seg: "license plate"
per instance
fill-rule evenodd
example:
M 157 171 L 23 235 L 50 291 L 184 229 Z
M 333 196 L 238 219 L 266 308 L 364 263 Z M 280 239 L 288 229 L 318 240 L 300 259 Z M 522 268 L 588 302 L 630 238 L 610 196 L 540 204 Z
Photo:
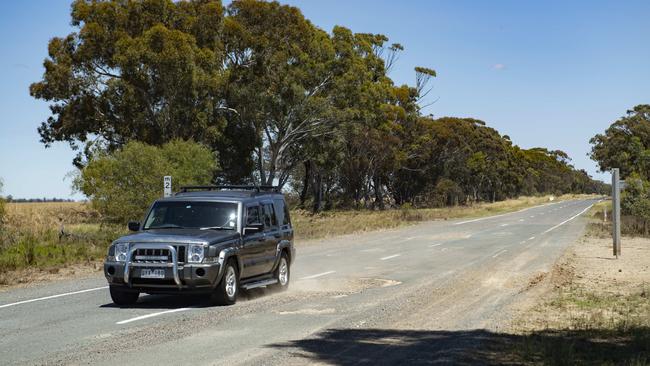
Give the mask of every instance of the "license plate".
M 145 278 L 164 279 L 165 277 L 165 270 L 163 269 L 141 269 L 140 276 L 141 274 L 141 278 Z

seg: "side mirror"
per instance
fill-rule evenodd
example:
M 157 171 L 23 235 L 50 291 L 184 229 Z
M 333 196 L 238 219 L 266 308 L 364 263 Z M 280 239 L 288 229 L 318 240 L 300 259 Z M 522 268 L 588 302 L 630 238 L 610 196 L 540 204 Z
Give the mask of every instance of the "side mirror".
M 128 229 L 131 231 L 139 231 L 140 227 L 140 222 L 135 221 L 132 221 L 128 222 Z
M 245 228 L 244 226 L 243 235 L 246 235 L 259 232 L 263 230 L 264 226 L 262 223 L 251 223 L 253 224 L 248 224 Z

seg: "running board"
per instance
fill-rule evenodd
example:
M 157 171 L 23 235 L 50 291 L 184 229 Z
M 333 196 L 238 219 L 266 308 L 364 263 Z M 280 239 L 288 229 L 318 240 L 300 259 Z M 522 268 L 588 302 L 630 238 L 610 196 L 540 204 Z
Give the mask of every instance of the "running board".
M 242 285 L 242 288 L 246 290 L 271 285 L 276 283 L 279 281 L 276 279 L 267 279 L 269 280 L 264 280 L 247 284 Z

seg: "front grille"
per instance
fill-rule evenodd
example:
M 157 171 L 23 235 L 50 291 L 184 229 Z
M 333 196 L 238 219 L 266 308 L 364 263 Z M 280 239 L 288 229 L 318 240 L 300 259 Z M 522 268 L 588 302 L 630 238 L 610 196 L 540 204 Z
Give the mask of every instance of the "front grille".
M 131 258 L 131 262 L 136 263 L 172 263 L 172 256 L 170 250 L 166 248 L 154 249 L 143 249 L 136 249 L 133 254 L 133 257 Z M 185 246 L 179 245 L 172 246 L 176 249 L 179 264 L 185 262 Z

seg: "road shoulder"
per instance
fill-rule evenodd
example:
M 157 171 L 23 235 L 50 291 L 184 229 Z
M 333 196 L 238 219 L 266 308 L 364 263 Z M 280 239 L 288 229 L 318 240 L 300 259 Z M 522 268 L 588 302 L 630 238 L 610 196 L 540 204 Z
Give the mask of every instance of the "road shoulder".
M 612 256 L 611 238 L 600 238 L 586 234 L 573 244 L 556 264 L 550 274 L 536 283 L 531 283 L 531 294 L 535 295 L 519 305 L 507 332 L 517 336 L 517 341 L 506 346 L 501 352 L 520 363 L 571 364 L 649 364 L 650 357 L 650 238 L 623 238 L 624 253 L 618 260 Z

